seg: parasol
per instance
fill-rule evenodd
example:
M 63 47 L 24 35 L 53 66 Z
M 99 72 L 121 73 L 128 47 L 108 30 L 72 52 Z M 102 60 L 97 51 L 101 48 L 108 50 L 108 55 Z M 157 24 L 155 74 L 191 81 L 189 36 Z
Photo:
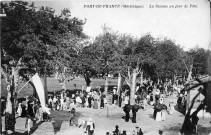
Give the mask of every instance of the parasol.
M 165 104 L 161 104 L 161 109 L 163 109 L 167 110 L 167 106 Z
M 161 104 L 157 104 L 156 103 L 155 108 L 157 111 L 161 111 L 163 109 L 161 107 L 163 106 Z
M 140 107 L 139 106 L 135 104 L 135 105 L 132 106 L 132 110 L 137 111 L 138 111 Z

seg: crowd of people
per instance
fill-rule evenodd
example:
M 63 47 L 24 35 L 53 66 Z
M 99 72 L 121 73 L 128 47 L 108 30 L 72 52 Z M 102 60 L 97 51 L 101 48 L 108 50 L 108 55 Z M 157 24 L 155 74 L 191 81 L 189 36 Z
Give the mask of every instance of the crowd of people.
M 106 135 L 127 135 L 127 131 L 125 130 L 122 131 L 120 130 L 118 124 L 117 126 L 116 124 L 115 129 L 112 133 L 108 132 L 106 132 Z M 132 131 L 132 135 L 143 135 L 143 132 L 141 128 L 137 126 L 136 126 L 134 130 Z
M 76 93 L 69 96 L 67 96 L 68 94 L 68 92 L 63 91 L 58 95 L 50 96 L 48 102 L 48 107 L 52 109 L 53 110 L 60 110 L 60 111 L 64 110 L 69 111 L 73 108 L 76 107 L 76 108 L 80 107 L 81 108 L 86 108 L 84 107 L 96 109 L 101 108 L 101 109 L 105 108 L 105 107 L 107 103 L 106 95 L 99 91 L 93 91 L 89 92 L 83 91 L 76 91 Z
M 110 94 L 112 98 L 110 104 L 113 104 L 122 108 L 125 113 L 125 121 L 129 123 L 130 117 L 130 110 L 132 110 L 132 123 L 136 123 L 136 114 L 141 107 L 144 111 L 150 106 L 154 106 L 154 111 L 153 116 L 156 121 L 163 121 L 167 118 L 165 116 L 167 112 L 171 115 L 174 114 L 175 108 L 174 110 L 175 103 L 170 101 L 169 105 L 166 105 L 165 100 L 168 96 L 171 96 L 173 92 L 178 93 L 178 99 L 177 101 L 178 109 L 184 109 L 186 105 L 187 93 L 184 93 L 180 90 L 183 88 L 181 82 L 174 84 L 169 80 L 165 81 L 165 83 L 154 83 L 150 80 L 145 82 L 141 85 L 137 84 L 135 95 L 135 105 L 131 106 L 130 103 L 130 94 L 129 89 L 123 89 L 119 92 L 117 92 L 117 87 L 114 87 Z M 78 108 L 78 107 L 83 108 L 88 107 L 86 108 L 101 109 L 105 108 L 108 104 L 108 95 L 106 96 L 103 91 L 99 90 L 92 90 L 88 92 L 80 90 L 70 95 L 67 91 L 62 90 L 59 94 L 55 93 L 49 96 L 48 99 L 47 107 L 53 110 L 61 111 L 65 110 L 70 112 L 70 115 L 73 115 L 73 109 Z M 45 121 L 50 121 L 50 118 L 46 112 L 42 108 L 40 104 L 38 99 L 31 97 L 26 97 L 25 99 L 19 100 L 17 104 L 17 109 L 16 111 L 19 117 L 26 117 L 26 128 L 27 126 L 28 119 L 36 119 L 40 122 Z M 118 133 L 115 132 L 115 134 L 126 134 L 126 132 Z M 5 106 L 1 106 L 4 111 Z M 91 129 L 94 129 L 94 126 L 91 126 Z M 116 130 L 118 130 L 118 126 L 116 126 Z M 70 126 L 71 124 L 71 118 L 70 120 Z

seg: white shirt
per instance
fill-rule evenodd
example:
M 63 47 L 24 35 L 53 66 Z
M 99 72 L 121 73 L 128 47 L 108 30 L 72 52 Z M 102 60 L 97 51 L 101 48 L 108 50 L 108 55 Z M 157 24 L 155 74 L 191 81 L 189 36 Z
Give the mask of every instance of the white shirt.
M 64 104 L 64 98 L 61 98 L 60 101 L 61 104 Z
M 80 97 L 78 95 L 76 98 L 76 102 L 81 103 L 82 103 L 82 101 Z
M 127 96 L 125 96 L 125 99 L 124 104 L 128 104 L 129 103 L 128 100 L 129 102 L 129 97 Z
M 93 123 L 94 122 L 88 121 L 87 122 L 87 126 L 90 125 L 90 130 L 94 130 Z
M 57 99 L 58 98 L 53 98 L 53 102 L 56 103 Z
M 53 101 L 50 97 L 48 101 L 49 104 L 53 102 L 51 101 Z

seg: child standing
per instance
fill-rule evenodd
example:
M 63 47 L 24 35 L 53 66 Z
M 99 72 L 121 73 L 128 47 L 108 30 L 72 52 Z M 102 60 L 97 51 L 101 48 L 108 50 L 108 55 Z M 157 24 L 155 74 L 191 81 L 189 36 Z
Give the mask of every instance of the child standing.
M 95 125 L 92 119 L 90 117 L 88 123 L 87 121 L 87 126 L 86 131 L 88 131 L 88 135 L 93 135 L 94 133 Z

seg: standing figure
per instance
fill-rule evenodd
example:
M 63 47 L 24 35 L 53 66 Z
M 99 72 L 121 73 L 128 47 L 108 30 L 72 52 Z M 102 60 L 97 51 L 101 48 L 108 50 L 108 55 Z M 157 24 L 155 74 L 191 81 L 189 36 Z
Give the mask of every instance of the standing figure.
M 120 93 L 119 100 L 119 107 L 121 107 L 122 103 L 123 95 L 124 94 Z
M 128 122 L 130 117 L 130 108 L 131 110 L 130 105 L 126 104 L 128 105 L 123 106 L 125 107 L 123 108 L 126 115 L 125 117 L 125 121 Z
M 101 97 L 100 108 L 103 109 L 104 107 L 104 99 L 105 95 L 102 95 Z
M 72 108 L 71 112 L 70 110 L 70 115 L 69 126 L 72 126 L 73 124 L 73 120 L 75 116 L 75 108 Z
M 181 109 L 182 105 L 182 98 L 183 96 L 184 95 L 180 94 L 177 101 L 178 107 L 178 109 Z
M 98 104 L 97 99 L 94 99 L 93 109 L 94 107 L 94 109 L 98 109 Z
M 40 104 L 39 105 L 39 122 L 45 121 L 43 119 L 43 113 L 44 113 L 42 108 Z
M 143 110 L 145 111 L 147 107 L 147 101 L 146 97 L 144 97 L 143 104 Z
M 129 95 L 125 95 L 124 102 L 125 105 L 128 105 L 129 103 Z
M 103 108 L 107 108 L 108 104 L 107 106 L 107 99 L 105 95 L 104 100 L 104 105 L 105 107 Z
M 138 133 L 136 134 L 139 135 L 143 135 L 142 129 L 140 128 Z
M 60 108 L 61 111 L 64 110 L 64 99 L 61 93 L 60 104 L 61 105 Z
M 86 131 L 88 131 L 88 135 L 93 135 L 95 127 L 95 125 L 92 119 L 90 117 L 88 123 L 87 121 L 87 126 Z
M 112 103 L 112 104 L 116 105 L 117 103 L 118 96 L 115 89 L 113 90 Z
M 48 107 L 51 108 L 52 108 L 52 104 L 53 100 L 51 96 L 48 101 Z
M 31 124 L 31 122 L 34 117 L 33 106 L 32 108 L 33 104 L 32 106 L 33 102 L 32 101 L 28 101 L 27 104 L 27 115 L 25 125 L 26 129 L 27 127 L 28 133 L 29 134 L 30 134 Z
M 161 120 L 164 121 L 165 121 L 166 117 L 166 111 L 167 110 L 163 109 L 161 111 Z
M 161 106 L 158 102 L 155 106 L 156 112 L 156 116 L 155 120 L 158 121 L 162 121 L 161 116 Z
M 171 102 L 169 104 L 170 109 L 169 107 L 169 112 L 170 116 L 172 113 L 173 115 L 175 111 L 174 107 L 174 103 L 172 102 Z
M 133 117 L 132 118 L 132 123 L 136 123 L 136 113 L 138 110 L 138 105 L 133 105 L 132 108 Z
M 18 103 L 18 109 L 17 110 L 18 116 L 21 116 L 22 112 L 22 103 Z
M 53 103 L 52 107 L 53 105 L 53 110 L 56 110 L 57 108 L 57 100 L 56 96 L 54 96 L 52 104 Z
M 150 105 L 152 106 L 154 102 L 153 95 L 151 92 L 150 97 Z
M 115 127 L 115 131 L 112 132 L 116 135 L 120 135 L 120 133 L 119 126 L 117 124 Z
M 88 100 L 88 105 L 89 103 L 88 107 L 91 108 L 92 104 L 93 97 L 92 99 L 91 95 L 89 95 Z

